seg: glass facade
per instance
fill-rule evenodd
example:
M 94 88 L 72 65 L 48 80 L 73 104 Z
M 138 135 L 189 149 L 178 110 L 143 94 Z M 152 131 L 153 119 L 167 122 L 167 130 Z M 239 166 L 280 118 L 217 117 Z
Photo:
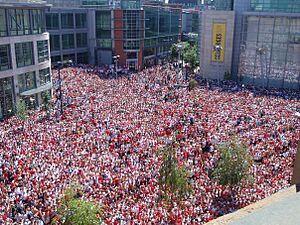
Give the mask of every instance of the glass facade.
M 158 45 L 170 46 L 179 39 L 180 31 L 180 12 L 179 10 L 163 8 L 153 7 L 145 7 L 145 36 L 144 47 L 150 47 Z
M 96 11 L 96 31 L 97 47 L 104 48 L 110 48 L 112 47 L 111 34 L 111 22 L 112 24 L 111 17 L 111 11 Z
M 51 78 L 50 69 L 48 68 L 40 70 L 39 71 L 40 84 L 41 86 L 46 84 L 47 83 L 51 82 Z
M 140 42 L 141 24 L 140 26 L 141 20 L 141 11 L 139 10 L 124 10 L 123 13 L 123 26 L 124 32 L 123 30 L 124 44 L 124 49 L 132 50 L 136 50 L 140 49 Z
M 46 24 L 47 30 L 58 30 L 59 28 L 59 14 L 57 13 L 48 13 L 50 14 L 46 14 Z
M 85 13 L 77 13 L 76 15 L 75 13 L 76 27 L 77 28 L 87 28 L 87 14 Z
M 82 6 L 87 7 L 91 6 L 94 7 L 104 7 L 109 5 L 109 0 L 82 0 Z
M 62 37 L 62 48 L 65 49 L 71 49 L 75 47 L 74 40 L 74 34 L 63 34 Z
M 290 88 L 296 88 L 299 86 L 300 76 L 300 17 L 274 16 L 245 16 L 243 24 L 242 40 L 239 67 L 239 74 L 242 80 L 248 83 L 257 84 L 264 86 L 270 86 Z
M 22 67 L 32 65 L 34 64 L 33 44 L 32 42 L 25 42 L 21 43 L 16 43 L 15 46 L 15 52 L 17 67 Z
M 61 28 L 64 29 L 70 29 L 74 28 L 74 26 L 73 13 L 62 13 L 61 16 Z
M 14 100 L 13 95 L 14 97 L 13 84 L 13 78 L 11 77 L 7 78 L 0 79 L 0 119 L 4 118 L 5 116 L 10 115 L 14 112 Z
M 213 4 L 217 10 L 232 10 L 233 8 L 233 0 L 214 0 L 213 3 Z
M 300 11 L 300 1 L 298 0 L 251 0 L 250 6 L 252 11 L 274 12 L 278 12 L 295 13 L 299 13 Z
M 76 47 L 79 48 L 83 48 L 87 47 L 87 33 L 77 33 L 76 36 Z
M 45 32 L 45 14 L 44 10 L 34 9 L 2 9 L 4 8 L 0 9 L 0 36 L 17 36 L 22 35 L 39 34 Z
M 60 49 L 60 35 L 50 35 L 50 51 L 59 51 Z
M 48 40 L 44 40 L 42 41 L 37 41 L 37 45 L 38 57 L 38 61 L 39 63 L 44 62 L 49 60 Z
M 124 9 L 140 9 L 141 7 L 141 0 L 121 0 L 121 8 Z
M 36 88 L 36 81 L 35 72 L 33 71 L 34 72 L 30 72 L 18 75 L 18 81 L 19 91 L 20 93 Z
M 6 70 L 11 69 L 11 60 L 10 45 L 0 45 L 0 71 L 2 71 Z

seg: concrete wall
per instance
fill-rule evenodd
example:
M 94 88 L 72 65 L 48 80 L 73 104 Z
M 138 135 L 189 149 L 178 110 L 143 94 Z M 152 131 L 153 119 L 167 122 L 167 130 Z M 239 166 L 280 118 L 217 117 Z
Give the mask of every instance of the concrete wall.
M 40 85 L 39 70 L 44 69 L 49 67 L 51 69 L 50 63 L 50 59 L 47 61 L 39 63 L 38 60 L 37 41 L 46 40 L 50 41 L 49 40 L 49 34 L 50 33 L 46 32 L 42 34 L 21 36 L 0 37 L 0 45 L 10 44 L 11 57 L 12 69 L 0 72 L 0 78 L 13 77 L 15 94 L 15 99 L 18 100 L 19 96 L 18 75 L 26 73 L 35 71 L 36 81 L 36 86 L 40 88 Z M 17 68 L 16 59 L 15 48 L 15 44 L 18 43 L 22 43 L 24 42 L 33 42 L 34 63 L 33 65 Z M 41 102 L 41 97 L 39 94 L 38 98 L 39 97 L 38 101 Z M 50 55 L 50 44 L 48 48 L 49 53 Z
M 201 47 L 200 52 L 200 75 L 205 78 L 212 79 L 218 79 L 222 80 L 226 71 L 231 71 L 232 57 L 233 42 L 234 26 L 234 11 L 215 11 L 209 10 L 205 11 L 201 14 L 202 25 L 201 26 L 201 38 L 200 42 Z M 224 62 L 213 62 L 212 59 L 213 45 L 212 41 L 213 31 L 213 23 L 222 23 L 226 24 L 226 33 L 225 46 L 223 50 L 225 53 L 225 57 Z

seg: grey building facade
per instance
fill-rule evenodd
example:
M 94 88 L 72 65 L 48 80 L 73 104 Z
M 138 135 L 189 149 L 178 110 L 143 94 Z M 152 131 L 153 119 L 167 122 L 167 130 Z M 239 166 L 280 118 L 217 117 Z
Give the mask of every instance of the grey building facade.
M 46 30 L 45 17 L 45 11 L 51 6 L 44 2 L 36 1 L 34 4 L 27 1 L 1 1 L 0 4 L 0 119 L 10 115 L 14 113 L 19 99 L 24 99 L 28 107 L 34 107 L 42 104 L 42 96 L 47 93 L 51 94 L 52 87 L 50 61 L 50 55 L 49 34 Z

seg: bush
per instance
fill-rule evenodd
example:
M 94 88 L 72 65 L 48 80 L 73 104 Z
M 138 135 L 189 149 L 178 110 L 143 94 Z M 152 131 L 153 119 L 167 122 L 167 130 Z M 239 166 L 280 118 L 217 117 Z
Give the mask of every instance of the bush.
M 198 85 L 198 83 L 195 79 L 191 79 L 189 82 L 189 89 L 190 91 L 195 89 Z

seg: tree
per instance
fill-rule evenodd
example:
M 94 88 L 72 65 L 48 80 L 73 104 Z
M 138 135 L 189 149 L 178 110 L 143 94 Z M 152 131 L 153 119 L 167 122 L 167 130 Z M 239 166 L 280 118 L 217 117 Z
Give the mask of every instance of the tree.
M 249 154 L 247 150 L 246 146 L 245 146 L 234 141 L 230 141 L 219 146 L 218 148 L 221 154 L 220 158 L 215 169 L 212 174 L 213 178 L 219 181 L 220 185 L 225 185 L 234 186 L 240 183 L 240 182 L 249 180 L 250 178 L 249 170 L 252 164 L 252 159 Z
M 160 188 L 164 197 L 168 200 L 175 200 L 180 201 L 191 192 L 191 189 L 188 180 L 187 172 L 183 166 L 179 166 L 176 157 L 176 151 L 173 145 L 169 145 L 163 149 L 161 155 L 162 153 L 162 163 L 159 170 L 160 174 L 159 182 Z
M 44 96 L 43 94 L 43 103 L 44 109 L 46 112 L 47 116 L 49 116 L 50 112 L 49 113 L 50 103 L 50 96 L 48 92 L 45 92 Z
M 197 45 L 191 46 L 188 42 L 185 46 L 183 50 L 183 60 L 187 63 L 188 63 L 192 71 L 194 71 L 194 70 L 198 65 L 199 64 L 198 55 Z
M 82 194 L 80 192 L 78 188 L 72 187 L 64 191 L 64 196 L 61 198 L 60 203 L 56 217 L 52 220 L 51 224 L 75 225 L 98 225 L 102 224 L 102 208 L 98 205 L 88 201 L 81 199 Z
M 189 89 L 190 91 L 195 89 L 198 85 L 198 83 L 195 79 L 191 79 L 189 82 Z
M 27 108 L 25 101 L 22 99 L 20 100 L 19 100 L 16 106 L 16 114 L 18 118 L 24 121 L 26 120 Z

